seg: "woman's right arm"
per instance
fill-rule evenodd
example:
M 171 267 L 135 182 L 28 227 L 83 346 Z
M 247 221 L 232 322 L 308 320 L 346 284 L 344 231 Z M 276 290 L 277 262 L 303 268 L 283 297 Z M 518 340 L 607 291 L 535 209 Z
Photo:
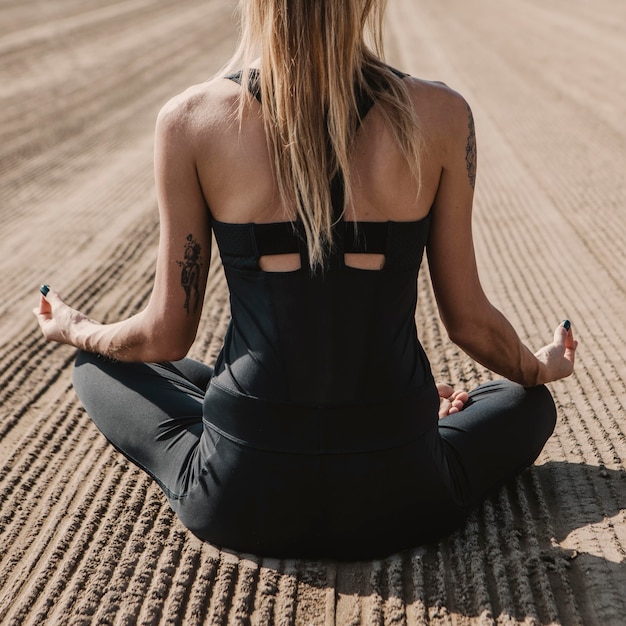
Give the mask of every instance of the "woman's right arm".
M 158 116 L 155 138 L 155 175 L 159 213 L 159 243 L 153 290 L 146 307 L 135 315 L 119 322 L 100 324 L 66 304 L 54 290 L 46 291 L 34 313 L 47 340 L 63 343 L 116 360 L 142 362 L 178 360 L 185 356 L 194 340 L 200 319 L 211 255 L 211 233 L 209 213 L 197 175 L 195 145 L 198 114 L 191 95 L 183 94 L 166 105 Z
M 571 330 L 561 325 L 555 331 L 553 341 L 534 354 L 521 341 L 512 325 L 488 300 L 481 286 L 476 263 L 471 226 L 472 207 L 477 161 L 476 143 L 473 118 L 470 108 L 462 97 L 451 90 L 446 90 L 440 110 L 442 117 L 442 169 L 438 190 L 431 213 L 431 228 L 427 252 L 432 282 L 441 318 L 451 340 L 475 360 L 497 373 L 525 386 L 534 386 L 568 376 L 573 370 L 576 345 Z

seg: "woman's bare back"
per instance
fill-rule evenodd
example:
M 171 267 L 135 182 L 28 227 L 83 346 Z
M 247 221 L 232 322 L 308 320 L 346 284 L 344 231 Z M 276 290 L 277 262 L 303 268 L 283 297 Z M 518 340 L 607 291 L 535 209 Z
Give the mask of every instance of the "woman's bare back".
M 213 219 L 230 223 L 261 223 L 287 221 L 295 218 L 294 208 L 282 206 L 272 168 L 267 142 L 260 113 L 261 104 L 247 95 L 239 84 L 225 79 L 220 79 L 193 87 L 179 97 L 186 100 L 187 110 L 197 128 L 195 149 L 199 180 Z M 419 121 L 424 144 L 420 186 L 411 175 L 410 169 L 376 106 L 366 116 L 357 135 L 353 159 L 353 205 L 346 208 L 346 221 L 413 221 L 425 217 L 429 212 L 435 197 L 443 165 L 442 154 L 442 135 L 446 132 L 445 117 L 445 103 L 459 97 L 444 85 L 408 78 Z M 300 267 L 300 257 L 294 254 L 261 258 L 261 268 L 267 271 L 283 271 Z M 381 269 L 384 265 L 384 256 L 371 254 L 351 254 L 346 257 L 347 265 L 369 269 Z M 240 129 L 237 115 L 239 100 L 243 95 L 248 100 Z

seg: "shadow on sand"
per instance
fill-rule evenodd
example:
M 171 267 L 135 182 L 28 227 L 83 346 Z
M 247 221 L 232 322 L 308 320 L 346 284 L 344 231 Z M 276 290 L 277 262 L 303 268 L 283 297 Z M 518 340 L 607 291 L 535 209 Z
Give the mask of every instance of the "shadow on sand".
M 336 598 L 378 596 L 381 602 L 407 606 L 418 599 L 427 615 L 434 610 L 469 618 L 484 616 L 486 610 L 495 618 L 508 618 L 521 622 L 529 619 L 539 623 L 557 623 L 618 624 L 626 613 L 626 562 L 611 539 L 615 532 L 611 520 L 626 509 L 626 472 L 582 463 L 552 461 L 531 468 L 491 497 L 472 514 L 464 526 L 442 541 L 394 555 L 382 561 L 343 562 L 331 561 L 276 561 L 264 559 L 261 566 L 281 572 L 291 571 L 301 585 L 333 591 Z M 581 534 L 566 547 L 560 546 L 573 533 Z M 420 590 L 415 587 L 415 571 L 421 579 Z M 553 606 L 545 606 L 546 598 Z

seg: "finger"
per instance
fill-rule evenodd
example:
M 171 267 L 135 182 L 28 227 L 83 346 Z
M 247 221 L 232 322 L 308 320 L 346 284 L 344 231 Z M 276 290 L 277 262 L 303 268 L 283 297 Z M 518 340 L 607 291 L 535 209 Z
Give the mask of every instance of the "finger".
M 454 393 L 454 389 L 450 385 L 443 383 L 439 383 L 435 386 L 437 387 L 438 394 L 440 398 L 448 398 Z
M 45 298 L 43 294 L 40 297 L 40 299 L 39 312 L 43 314 L 47 314 L 51 313 L 52 309 L 50 302 Z
M 49 303 L 54 306 L 54 304 L 58 302 L 63 302 L 59 294 L 48 286 L 47 285 L 43 285 L 40 290 L 44 299 Z
M 572 329 L 570 328 L 567 334 L 565 344 L 566 348 L 575 350 L 579 342 L 574 339 Z
M 47 285 L 42 285 L 40 290 L 42 295 L 41 301 L 42 305 L 42 312 L 50 313 L 57 307 L 65 304 L 59 293 L 52 289 Z
M 51 297 L 49 300 L 48 297 L 50 294 L 50 287 L 46 284 L 42 284 L 39 290 L 41 294 L 40 299 L 40 311 L 48 313 L 51 312 L 51 302 L 50 304 Z
M 570 322 L 566 320 L 555 329 L 553 340 L 555 345 L 565 348 L 567 336 L 571 330 Z
M 460 390 L 458 390 L 454 392 L 453 398 L 455 401 L 459 401 L 464 404 L 468 402 L 469 400 L 469 395 L 466 391 Z
M 575 360 L 575 355 L 578 344 L 577 340 L 572 340 L 571 345 L 566 346 L 565 352 L 564 354 L 564 358 L 574 364 Z
M 438 414 L 439 418 L 441 418 L 445 417 L 449 414 L 450 406 L 450 402 L 446 399 L 441 399 Z

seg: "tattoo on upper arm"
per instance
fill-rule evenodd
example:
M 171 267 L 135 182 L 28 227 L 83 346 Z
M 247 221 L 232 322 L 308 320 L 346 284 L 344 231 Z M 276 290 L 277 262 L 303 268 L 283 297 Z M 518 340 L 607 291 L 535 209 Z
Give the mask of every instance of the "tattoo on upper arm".
M 474 190 L 476 177 L 477 159 L 477 153 L 475 131 L 474 121 L 471 109 L 467 104 L 468 116 L 468 133 L 466 149 L 466 166 L 470 185 Z
M 200 302 L 200 293 L 199 284 L 202 259 L 201 254 L 201 246 L 193 238 L 192 234 L 189 234 L 186 239 L 184 255 L 184 261 L 177 261 L 178 265 L 182 268 L 181 273 L 181 284 L 185 292 L 185 298 L 184 307 L 188 314 L 195 313 L 198 309 Z

